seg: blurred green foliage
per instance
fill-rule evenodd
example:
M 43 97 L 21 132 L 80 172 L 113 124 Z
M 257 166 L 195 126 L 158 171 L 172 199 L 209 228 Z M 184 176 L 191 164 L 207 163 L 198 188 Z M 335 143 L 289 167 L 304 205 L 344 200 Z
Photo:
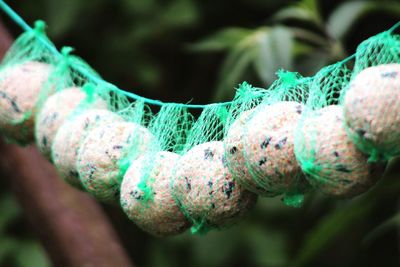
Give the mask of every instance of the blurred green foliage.
M 400 1 L 353 1 L 303 0 L 299 1 L 247 0 L 216 1 L 206 0 L 57 0 L 34 0 L 9 2 L 30 23 L 39 18 L 47 21 L 50 38 L 59 46 L 70 45 L 108 80 L 126 89 L 134 89 L 136 93 L 163 100 L 202 103 L 230 99 L 235 92 L 234 88 L 239 82 L 246 80 L 258 87 L 267 87 L 275 78 L 275 72 L 280 68 L 311 75 L 326 65 L 350 55 L 362 40 L 391 26 L 398 20 L 400 13 Z M 194 236 L 187 234 L 172 238 L 158 239 L 141 232 L 117 208 L 105 207 L 128 252 L 138 266 L 195 266 L 270 266 L 274 267 L 293 266 L 323 267 L 370 266 L 399 266 L 400 188 L 400 163 L 393 160 L 383 180 L 369 192 L 352 200 L 330 199 L 316 193 L 309 194 L 303 207 L 299 209 L 285 207 L 278 198 L 260 200 L 256 208 L 245 221 L 229 230 L 211 233 L 206 236 Z M 1 184 L 0 201 L 0 266 L 50 266 L 47 259 L 5 184 Z M 15 24 L 5 18 L 8 26 L 16 34 L 21 33 Z
M 13 196 L 6 192 L 1 192 L 0 197 L 0 266 L 31 267 L 43 267 L 50 266 L 50 263 L 42 247 L 32 234 L 22 233 L 23 228 L 26 227 L 26 222 L 21 221 L 23 218 L 20 210 Z

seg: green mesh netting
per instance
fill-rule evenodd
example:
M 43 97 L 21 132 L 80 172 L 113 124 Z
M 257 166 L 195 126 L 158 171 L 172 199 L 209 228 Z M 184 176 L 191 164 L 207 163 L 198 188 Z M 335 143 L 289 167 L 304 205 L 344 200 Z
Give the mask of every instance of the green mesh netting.
M 331 196 L 351 197 L 367 191 L 379 178 L 385 167 L 385 161 L 399 153 L 400 139 L 400 96 L 399 37 L 393 33 L 394 28 L 371 38 L 360 44 L 354 56 L 322 69 L 313 77 L 303 77 L 299 74 L 282 70 L 277 73 L 277 80 L 267 89 L 256 88 L 245 82 L 241 84 L 231 102 L 202 105 L 188 105 L 148 99 L 124 91 L 105 81 L 81 59 L 71 54 L 71 48 L 65 47 L 60 54 L 45 35 L 43 22 L 37 22 L 34 29 L 29 29 L 16 40 L 0 67 L 0 130 L 7 139 L 23 144 L 35 142 L 38 147 L 53 163 L 65 181 L 106 203 L 120 204 L 127 216 L 143 229 L 155 235 L 164 236 L 180 233 L 191 227 L 193 233 L 204 233 L 213 228 L 222 229 L 234 224 L 255 205 L 258 195 L 266 197 L 282 196 L 287 205 L 300 206 L 306 193 L 313 188 Z M 193 107 L 203 109 L 197 118 L 190 111 Z M 159 110 L 154 113 L 153 105 L 159 106 Z M 4 8 L 4 2 L 0 1 L 0 6 Z
M 233 116 L 224 140 L 226 157 L 232 173 L 237 181 L 253 192 L 262 195 L 271 197 L 283 194 L 285 203 L 295 206 L 301 205 L 303 192 L 307 190 L 308 186 L 294 153 L 294 143 L 295 129 L 303 109 L 303 102 L 307 100 L 308 91 L 307 84 L 304 84 L 299 75 L 295 73 L 279 71 L 278 78 L 264 94 L 262 99 L 252 96 L 254 89 L 248 87 L 246 91 L 239 92 L 235 100 L 239 102 L 240 113 L 236 111 L 230 112 Z M 260 100 L 256 107 L 252 107 L 256 100 Z
M 351 197 L 364 192 L 372 186 L 382 174 L 385 164 L 368 162 L 368 156 L 357 149 L 355 145 L 349 138 L 346 131 L 343 113 L 343 109 L 338 103 L 341 95 L 349 82 L 351 71 L 347 68 L 346 63 L 341 62 L 321 69 L 309 82 L 309 89 L 310 93 L 301 118 L 296 129 L 295 142 L 295 148 L 296 156 L 304 171 L 307 175 L 307 179 L 313 187 L 328 195 L 342 197 Z
M 24 34 L 16 40 L 5 56 L 1 65 L 0 86 L 0 101 L 1 105 L 0 114 L 0 129 L 8 141 L 12 142 L 16 142 L 23 145 L 27 144 L 33 139 L 33 132 L 34 116 L 37 111 L 38 104 L 45 93 L 50 93 L 52 92 L 43 90 L 53 69 L 53 65 L 56 60 L 56 56 L 52 52 L 38 37 L 51 44 L 44 32 L 44 22 L 38 21 L 35 25 L 35 29 Z
M 361 43 L 357 49 L 354 70 L 350 84 L 346 88 L 346 94 L 342 100 L 348 133 L 359 149 L 370 154 L 370 161 L 377 161 L 399 155 L 400 151 L 400 106 L 399 102 L 400 96 L 399 88 L 400 84 L 400 37 L 388 31 L 377 35 Z

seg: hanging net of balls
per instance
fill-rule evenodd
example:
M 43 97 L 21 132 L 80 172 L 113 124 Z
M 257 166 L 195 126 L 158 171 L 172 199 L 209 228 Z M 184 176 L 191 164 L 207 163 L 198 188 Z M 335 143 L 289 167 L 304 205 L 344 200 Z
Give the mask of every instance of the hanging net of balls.
M 124 91 L 104 80 L 82 59 L 72 54 L 72 49 L 64 46 L 60 53 L 46 35 L 44 22 L 38 21 L 33 29 L 27 29 L 15 42 L 6 55 L 0 67 L 0 131 L 8 141 L 24 145 L 35 143 L 44 156 L 50 160 L 67 183 L 88 193 L 102 202 L 120 205 L 130 219 L 147 232 L 160 236 L 178 234 L 190 228 L 197 233 L 204 233 L 212 228 L 223 229 L 237 222 L 255 205 L 257 198 L 281 196 L 286 205 L 301 206 L 305 193 L 316 189 L 332 197 L 352 197 L 365 192 L 373 186 L 383 174 L 387 161 L 400 153 L 400 37 L 394 33 L 398 25 L 361 43 L 353 56 L 322 69 L 312 77 L 303 77 L 297 73 L 280 70 L 274 83 L 267 89 L 257 88 L 245 82 L 239 85 L 233 101 L 206 105 L 190 105 L 152 100 Z M 201 114 L 195 117 L 191 112 L 192 108 L 201 109 Z

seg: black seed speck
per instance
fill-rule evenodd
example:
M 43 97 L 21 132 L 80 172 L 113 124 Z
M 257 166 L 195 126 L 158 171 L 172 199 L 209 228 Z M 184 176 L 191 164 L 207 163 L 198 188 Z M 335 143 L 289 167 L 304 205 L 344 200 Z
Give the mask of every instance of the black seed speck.
M 46 147 L 48 145 L 48 141 L 46 136 L 43 136 L 42 139 L 42 145 Z
M 222 155 L 221 159 L 223 166 L 223 167 L 227 167 L 228 163 L 227 165 L 227 161 L 224 155 L 223 157 Z
M 123 146 L 121 145 L 114 145 L 113 148 L 114 150 L 118 150 L 123 148 Z
M 381 74 L 381 77 L 384 78 L 396 78 L 397 74 L 397 72 L 395 71 L 391 71 L 393 72 L 386 72 Z
M 366 131 L 362 129 L 357 129 L 356 132 L 360 137 L 363 137 L 365 135 Z
M 58 116 L 59 115 L 58 112 L 56 112 L 52 114 L 51 119 L 51 120 L 55 120 Z
M 136 190 L 130 192 L 131 197 L 135 198 L 137 200 L 141 200 L 143 198 L 142 194 L 141 194 Z
M 17 113 L 20 113 L 21 111 L 18 106 L 16 102 L 14 101 L 16 100 L 11 100 L 10 99 L 13 110 Z
M 214 192 L 214 190 L 211 190 L 209 193 L 210 196 L 212 196 Z
M 339 157 L 339 153 L 336 151 L 334 151 L 333 154 L 335 157 Z
M 264 157 L 258 162 L 259 166 L 260 166 L 264 165 L 267 161 L 268 160 Z
M 279 141 L 275 146 L 275 149 L 282 149 L 282 147 L 286 144 L 287 140 L 287 137 L 285 137 Z
M 231 181 L 226 183 L 225 182 L 223 189 L 223 191 L 226 195 L 228 199 L 230 198 L 232 193 L 235 186 L 235 183 Z
M 75 178 L 79 178 L 79 173 L 76 171 L 70 170 L 69 173 L 69 175 L 75 177 Z
M 299 114 L 303 113 L 302 112 L 302 105 L 297 105 L 296 108 L 296 112 Z
M 211 205 L 212 210 L 213 209 L 215 209 L 215 204 L 213 202 Z
M 213 185 L 213 183 L 214 182 L 210 181 L 209 180 L 208 185 L 211 189 Z
M 338 164 L 335 168 L 336 170 L 342 172 L 346 173 L 350 173 L 352 171 L 350 170 L 346 167 L 346 166 L 342 164 Z
M 88 169 L 89 167 L 89 175 L 88 179 L 90 182 L 93 181 L 93 177 L 94 173 L 96 170 L 96 168 L 93 164 L 89 163 L 90 164 L 87 164 Z
M 16 113 L 21 113 L 21 111 L 19 107 L 15 101 L 15 100 L 8 96 L 5 92 L 1 91 L 0 92 L 0 97 L 4 98 L 5 99 L 10 102 L 11 105 L 13 109 Z
M 88 119 L 85 119 L 84 126 L 84 130 L 87 130 L 89 126 L 89 122 L 90 123 Z
M 186 187 L 187 191 L 190 191 L 191 189 L 191 184 L 189 179 L 187 178 L 189 177 L 184 177 L 186 183 Z
M 344 185 L 348 185 L 351 184 L 351 181 L 347 179 L 340 179 L 339 182 Z
M 260 148 L 263 149 L 267 148 L 272 138 L 270 137 L 266 137 L 266 139 L 260 144 Z
M 236 148 L 235 146 L 231 148 L 229 152 L 231 153 L 229 154 L 235 154 L 237 151 L 237 146 Z
M 214 154 L 211 149 L 207 148 L 209 149 L 205 149 L 204 152 L 204 159 L 207 160 L 213 159 L 214 155 Z

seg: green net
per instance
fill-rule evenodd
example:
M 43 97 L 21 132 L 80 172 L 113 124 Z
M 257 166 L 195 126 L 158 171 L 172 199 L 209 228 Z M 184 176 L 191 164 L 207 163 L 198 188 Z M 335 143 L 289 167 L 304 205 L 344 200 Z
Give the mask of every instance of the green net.
M 100 201 L 120 205 L 129 218 L 146 231 L 158 236 L 175 235 L 190 228 L 195 233 L 204 233 L 213 228 L 223 229 L 237 223 L 256 203 L 258 195 L 266 197 L 281 196 L 285 204 L 296 207 L 301 205 L 306 192 L 315 189 L 332 196 L 351 197 L 365 192 L 379 179 L 385 169 L 385 161 L 398 154 L 400 141 L 398 93 L 400 89 L 399 69 L 400 41 L 393 29 L 373 37 L 359 45 L 355 56 L 321 69 L 314 77 L 304 77 L 294 72 L 278 71 L 276 81 L 267 89 L 256 88 L 245 82 L 238 87 L 234 99 L 230 102 L 205 105 L 189 105 L 177 103 L 165 103 L 126 92 L 105 81 L 83 60 L 71 54 L 71 48 L 63 48 L 60 54 L 44 34 L 44 23 L 38 22 L 34 29 L 29 29 L 16 41 L 0 67 L 0 130 L 8 139 L 23 144 L 34 142 L 45 156 L 51 160 L 64 180 L 74 186 L 87 192 Z M 192 108 L 202 109 L 197 117 L 191 113 Z
M 16 40 L 5 56 L 1 66 L 0 84 L 1 88 L 0 93 L 0 101 L 1 105 L 0 114 L 0 129 L 8 141 L 25 145 L 31 142 L 33 138 L 33 131 L 34 117 L 37 111 L 37 106 L 44 94 L 43 90 L 53 69 L 52 65 L 56 61 L 55 56 L 50 49 L 39 40 L 38 37 L 42 38 L 50 43 L 44 32 L 44 23 L 40 21 L 35 24 L 35 29 L 24 34 Z
M 376 161 L 383 159 L 387 159 L 399 155 L 400 151 L 400 106 L 399 102 L 400 96 L 400 37 L 389 32 L 384 32 L 376 36 L 372 37 L 360 44 L 357 50 L 353 76 L 346 93 L 343 101 L 344 113 L 346 120 L 346 127 L 350 136 L 360 150 L 366 153 L 370 154 L 370 161 Z
M 294 138 L 296 125 L 302 113 L 303 103 L 307 98 L 308 90 L 307 85 L 302 82 L 299 75 L 295 73 L 282 71 L 278 73 L 279 79 L 264 93 L 262 98 L 256 107 L 249 109 L 258 98 L 248 92 L 251 88 L 239 93 L 238 97 L 239 107 L 247 110 L 239 112 L 232 112 L 238 114 L 229 127 L 224 141 L 225 145 L 225 152 L 230 169 L 236 179 L 248 189 L 258 194 L 271 197 L 284 194 L 285 203 L 295 206 L 301 205 L 303 192 L 307 190 L 308 186 L 294 153 Z
M 322 69 L 308 81 L 309 87 L 309 96 L 301 118 L 296 129 L 295 148 L 296 156 L 311 185 L 315 188 L 328 195 L 340 197 L 352 197 L 364 192 L 370 188 L 382 175 L 385 166 L 384 162 L 368 162 L 368 155 L 361 152 L 351 140 L 346 131 L 343 109 L 339 102 L 350 81 L 351 72 L 347 66 L 346 62 L 340 62 Z

